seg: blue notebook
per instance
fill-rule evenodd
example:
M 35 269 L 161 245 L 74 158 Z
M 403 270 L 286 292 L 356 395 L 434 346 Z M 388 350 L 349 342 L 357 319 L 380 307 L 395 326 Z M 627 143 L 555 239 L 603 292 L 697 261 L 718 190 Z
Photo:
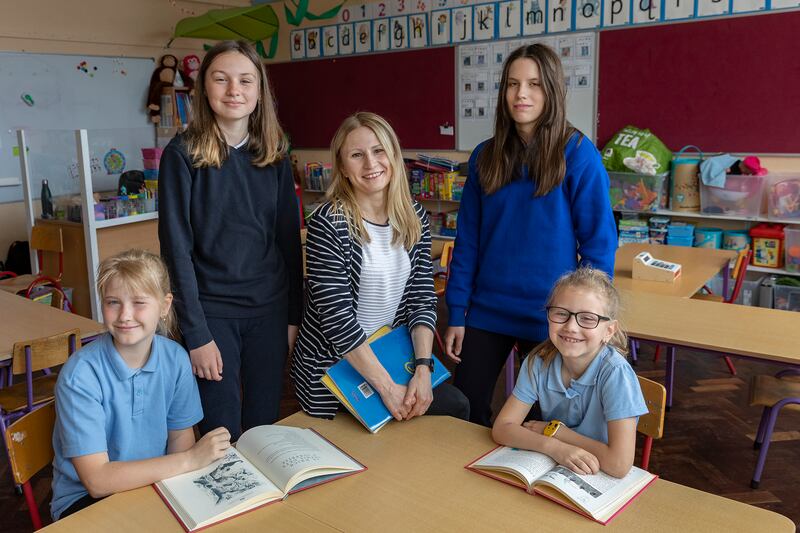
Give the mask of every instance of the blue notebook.
M 370 432 L 375 433 L 387 423 L 392 417 L 379 395 L 359 373 L 344 358 L 330 367 L 321 381 Z M 380 362 L 396 383 L 407 386 L 414 372 L 414 352 L 411 336 L 406 326 L 401 326 L 370 342 L 370 346 Z M 450 372 L 435 356 L 431 355 L 434 359 L 434 370 L 431 381 L 434 388 L 450 377 Z

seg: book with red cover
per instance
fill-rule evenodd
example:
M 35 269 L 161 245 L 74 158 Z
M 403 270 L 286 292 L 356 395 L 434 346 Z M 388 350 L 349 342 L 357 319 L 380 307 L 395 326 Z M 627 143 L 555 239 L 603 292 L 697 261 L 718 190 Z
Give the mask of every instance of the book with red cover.
M 186 531 L 196 531 L 285 498 L 290 494 L 366 470 L 364 466 L 344 452 L 314 430 L 276 425 L 265 425 L 252 428 L 242 435 L 234 448 L 230 448 L 224 457 L 204 468 L 160 481 L 153 486 Z
M 602 472 L 592 475 L 580 475 L 563 466 L 559 465 L 550 457 L 542 453 L 503 446 L 499 446 L 469 464 L 465 468 L 542 496 L 604 525 L 610 521 L 629 504 L 658 477 L 634 466 L 624 478 L 616 478 Z

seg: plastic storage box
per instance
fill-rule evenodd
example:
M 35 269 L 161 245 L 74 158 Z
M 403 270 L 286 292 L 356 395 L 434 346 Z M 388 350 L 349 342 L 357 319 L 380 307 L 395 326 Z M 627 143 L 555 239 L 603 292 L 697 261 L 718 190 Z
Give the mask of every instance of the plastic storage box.
M 794 286 L 775 285 L 773 289 L 774 291 L 774 308 L 776 309 L 794 311 L 800 311 L 800 287 Z
M 619 211 L 655 211 L 660 208 L 666 208 L 668 199 L 668 172 L 653 176 L 634 173 L 616 172 L 609 172 L 610 184 L 609 194 L 611 199 L 612 209 Z
M 798 219 L 800 222 L 800 176 L 782 175 L 771 175 L 766 189 L 766 193 L 768 200 L 768 217 L 775 219 Z
M 787 271 L 794 272 L 800 272 L 800 228 L 796 229 L 790 228 L 785 228 L 784 231 L 785 268 Z
M 705 213 L 755 217 L 760 216 L 764 189 L 768 176 L 727 175 L 724 187 L 713 187 L 700 183 L 701 211 Z
M 739 305 L 758 306 L 759 302 L 761 284 L 763 277 L 753 281 L 744 280 L 738 296 L 734 303 Z M 722 295 L 722 275 L 717 275 L 709 281 L 708 286 L 715 294 Z M 735 284 L 735 279 L 729 279 L 729 291 L 732 291 Z

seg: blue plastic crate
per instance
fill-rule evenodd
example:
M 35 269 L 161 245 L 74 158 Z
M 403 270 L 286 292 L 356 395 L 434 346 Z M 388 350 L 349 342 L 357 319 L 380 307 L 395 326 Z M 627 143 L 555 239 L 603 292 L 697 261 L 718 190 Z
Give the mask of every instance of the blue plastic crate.
M 667 238 L 667 245 L 692 247 L 694 240 L 692 236 L 686 237 L 679 237 L 668 235 Z
M 684 237 L 694 238 L 694 225 L 689 224 L 683 225 L 670 224 L 667 228 L 668 230 L 668 237 L 679 237 L 686 238 Z

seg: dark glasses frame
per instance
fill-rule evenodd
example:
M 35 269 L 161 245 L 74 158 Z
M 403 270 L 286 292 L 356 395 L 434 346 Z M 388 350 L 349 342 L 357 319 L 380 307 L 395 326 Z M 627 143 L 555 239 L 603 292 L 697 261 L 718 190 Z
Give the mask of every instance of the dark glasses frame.
M 559 324 L 566 324 L 574 316 L 578 326 L 584 329 L 596 329 L 599 325 L 601 321 L 610 321 L 611 318 L 591 312 L 573 312 L 562 307 L 554 306 L 547 306 L 546 308 L 547 315 L 547 319 L 552 322 Z M 566 320 L 561 321 L 555 320 L 551 317 L 551 309 L 562 311 L 568 314 Z M 588 317 L 595 321 L 595 325 L 591 327 L 581 324 L 581 315 L 585 318 Z

